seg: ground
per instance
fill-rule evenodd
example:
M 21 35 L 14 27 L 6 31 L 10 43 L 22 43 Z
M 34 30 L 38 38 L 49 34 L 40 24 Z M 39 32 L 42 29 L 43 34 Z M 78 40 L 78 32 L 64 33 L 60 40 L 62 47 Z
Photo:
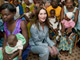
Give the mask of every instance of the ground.
M 60 54 L 59 52 L 59 56 L 60 60 L 80 60 L 80 48 L 78 47 L 74 48 L 76 49 L 73 48 L 72 55 L 68 54 L 68 55 L 67 57 L 65 52 L 65 54 Z M 27 60 L 38 60 L 38 55 L 36 54 L 34 54 L 30 52 L 29 56 L 28 56 Z

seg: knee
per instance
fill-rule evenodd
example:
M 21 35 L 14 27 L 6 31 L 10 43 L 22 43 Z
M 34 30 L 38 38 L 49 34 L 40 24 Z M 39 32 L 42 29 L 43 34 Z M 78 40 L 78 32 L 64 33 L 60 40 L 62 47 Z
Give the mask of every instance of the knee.
M 43 51 L 39 56 L 41 57 L 47 55 L 45 56 L 49 56 L 49 49 L 43 49 Z
M 45 49 L 44 52 L 44 54 L 49 54 L 49 49 Z

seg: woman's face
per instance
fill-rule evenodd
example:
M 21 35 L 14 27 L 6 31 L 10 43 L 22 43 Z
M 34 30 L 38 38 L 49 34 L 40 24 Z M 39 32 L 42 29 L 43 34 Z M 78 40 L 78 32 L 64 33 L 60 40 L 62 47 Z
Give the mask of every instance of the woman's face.
M 15 14 L 11 12 L 7 9 L 5 9 L 1 11 L 3 21 L 6 22 L 7 22 L 13 19 Z
M 73 4 L 74 3 L 70 0 L 68 0 L 68 2 L 67 0 L 65 4 L 67 8 L 72 8 Z
M 45 22 L 47 17 L 47 14 L 45 10 L 43 9 L 41 9 L 38 15 L 38 18 L 40 22 Z

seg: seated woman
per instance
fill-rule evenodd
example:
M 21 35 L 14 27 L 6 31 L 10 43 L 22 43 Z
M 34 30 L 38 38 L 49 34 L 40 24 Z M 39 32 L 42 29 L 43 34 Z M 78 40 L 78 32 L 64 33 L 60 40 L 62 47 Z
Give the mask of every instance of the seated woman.
M 49 34 L 48 27 L 49 29 L 48 17 L 46 9 L 42 8 L 39 8 L 36 13 L 36 19 L 35 19 L 33 24 L 32 25 L 30 30 L 31 34 L 31 39 L 30 37 L 29 43 L 31 47 L 31 51 L 34 53 L 39 54 L 39 60 L 48 60 L 49 56 L 49 53 L 50 51 L 51 57 L 54 55 L 57 57 L 58 53 L 58 51 L 56 47 L 55 46 L 54 42 L 52 42 L 49 38 Z M 57 58 L 56 58 L 56 59 L 57 59 Z
M 73 13 L 72 19 L 75 22 L 75 26 L 76 26 L 76 24 L 78 19 L 78 13 L 79 12 L 78 10 L 77 7 L 73 6 L 74 2 L 73 0 L 65 0 L 65 2 L 66 3 L 65 6 L 64 5 L 61 12 L 61 21 L 63 21 L 64 18 L 66 13 L 71 12 Z M 66 40 L 66 37 L 67 37 L 66 35 L 62 36 L 60 40 L 60 44 L 59 44 L 59 50 L 67 51 L 68 50 L 70 54 L 72 54 L 72 48 L 73 48 L 74 42 L 75 41 L 75 36 L 72 37 L 72 39 L 71 38 L 69 38 L 69 42 L 70 42 L 70 44 L 68 44 L 67 40 Z M 72 28 L 69 28 L 67 29 L 68 32 L 72 31 Z M 76 28 L 76 27 L 73 27 Z M 70 34 L 71 35 L 71 34 Z M 73 40 L 72 39 L 73 39 Z
M 29 46 L 28 46 L 28 35 L 27 34 L 26 24 L 25 24 L 25 21 L 21 20 L 22 19 L 14 20 L 14 17 L 16 13 L 16 7 L 13 5 L 9 3 L 5 3 L 5 4 L 1 5 L 1 10 L 0 10 L 2 15 L 2 18 L 4 22 L 4 41 L 3 41 L 3 51 L 4 53 L 3 53 L 3 60 L 5 60 L 5 58 L 8 58 L 6 60 L 9 60 L 9 57 L 11 59 L 15 58 L 18 55 L 19 52 L 16 52 L 13 54 L 12 55 L 8 55 L 4 52 L 5 51 L 5 46 L 9 45 L 7 44 L 8 41 L 7 41 L 7 39 L 9 35 L 13 34 L 16 35 L 17 33 L 21 33 L 25 37 L 27 43 L 26 44 L 24 44 L 24 46 L 23 46 L 22 60 L 26 60 L 27 57 L 29 52 Z M 6 57 L 4 58 L 4 56 Z M 27 52 L 25 53 L 25 52 Z M 5 55 L 6 55 L 6 56 Z

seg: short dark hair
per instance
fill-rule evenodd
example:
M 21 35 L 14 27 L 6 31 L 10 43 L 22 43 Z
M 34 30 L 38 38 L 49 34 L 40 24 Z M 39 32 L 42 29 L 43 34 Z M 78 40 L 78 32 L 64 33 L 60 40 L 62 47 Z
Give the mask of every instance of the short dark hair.
M 0 12 L 1 11 L 5 9 L 7 9 L 11 12 L 16 12 L 16 8 L 13 4 L 9 3 L 6 3 L 2 4 L 0 8 L 1 8 Z
M 30 8 L 29 7 L 25 7 L 29 10 L 30 12 Z
M 52 9 L 51 8 L 50 13 L 53 11 L 55 15 L 55 11 L 56 10 Z

